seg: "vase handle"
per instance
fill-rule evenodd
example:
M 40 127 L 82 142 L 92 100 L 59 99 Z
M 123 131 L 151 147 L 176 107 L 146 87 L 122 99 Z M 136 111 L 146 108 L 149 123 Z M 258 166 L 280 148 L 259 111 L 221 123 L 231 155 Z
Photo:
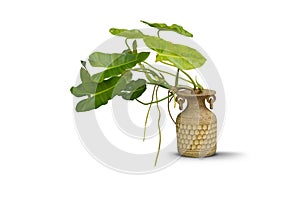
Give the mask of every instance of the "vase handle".
M 170 94 L 172 94 L 172 93 L 169 89 L 168 94 L 168 112 L 170 117 L 174 123 L 175 125 L 176 123 L 176 122 L 173 117 L 170 110 L 170 103 L 173 97 L 173 95 L 170 99 Z
M 210 109 L 213 109 L 213 105 L 216 100 L 216 96 L 214 95 L 210 95 L 212 96 L 208 96 L 206 99 L 207 101 L 210 105 Z
M 179 99 L 177 95 L 175 99 L 175 100 L 178 104 L 179 105 L 179 109 L 182 110 L 183 109 L 183 105 L 185 101 L 185 98 L 179 97 Z
M 178 90 L 179 89 L 175 87 L 171 87 L 173 88 L 169 89 L 168 94 L 168 109 L 169 115 L 172 120 L 174 123 L 175 125 L 176 123 L 176 122 L 173 117 L 170 110 L 170 104 L 171 100 L 175 97 L 173 96 L 170 98 L 169 98 L 171 94 L 176 93 Z M 185 101 L 185 98 L 179 97 L 179 99 L 177 95 L 175 98 L 175 102 L 179 104 L 179 109 L 181 110 L 183 109 L 183 105 Z

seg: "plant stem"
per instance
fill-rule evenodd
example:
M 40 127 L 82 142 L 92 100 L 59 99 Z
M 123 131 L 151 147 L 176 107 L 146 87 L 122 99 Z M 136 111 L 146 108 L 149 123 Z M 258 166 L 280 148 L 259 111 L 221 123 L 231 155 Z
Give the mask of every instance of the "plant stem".
M 143 71 L 146 77 L 149 81 L 153 81 L 153 80 L 147 72 L 146 73 L 147 70 L 144 66 L 143 64 L 139 63 L 139 65 L 142 70 L 142 73 Z M 134 69 L 133 68 L 133 70 L 134 70 Z
M 192 83 L 194 87 L 194 91 L 195 90 L 197 86 L 193 79 L 192 79 L 190 75 L 183 70 L 178 68 L 178 69 L 188 77 Z
M 176 124 L 175 120 L 173 118 L 170 110 L 170 106 L 169 105 L 173 97 L 174 98 L 174 95 L 171 95 L 171 98 L 170 99 L 168 98 L 168 112 L 171 119 L 172 119 L 173 122 L 174 122 L 174 124 Z M 168 94 L 172 94 L 172 92 L 169 91 Z M 168 97 L 169 97 L 169 96 Z
M 190 80 L 194 87 L 195 90 L 197 86 L 193 79 L 190 77 L 190 75 L 183 70 L 178 68 L 176 66 L 163 61 L 160 61 L 161 63 L 171 66 L 175 67 L 178 69 L 187 76 Z
M 158 102 L 156 103 L 158 112 L 159 113 L 158 122 L 159 138 L 159 142 L 157 154 L 156 153 L 155 166 L 156 166 L 158 158 L 160 152 L 161 142 L 161 129 L 160 124 L 161 114 L 160 109 L 158 103 Z M 160 87 L 157 87 L 156 90 L 156 101 L 158 101 L 158 88 Z
M 128 42 L 128 38 L 126 38 L 125 41 L 125 43 L 128 49 L 131 50 L 129 45 Z
M 203 87 L 197 80 L 197 77 L 195 77 L 195 80 L 200 91 L 202 92 L 204 88 Z
M 170 89 L 168 88 L 172 87 L 167 83 L 162 75 L 161 76 L 163 77 L 159 77 L 154 71 L 144 67 L 141 63 L 139 64 L 141 68 L 131 69 L 133 71 L 142 72 L 144 73 L 146 77 L 150 82 L 146 82 L 149 84 L 158 85 L 164 88 Z M 155 80 L 151 77 L 150 77 L 149 73 L 150 74 L 157 80 Z
M 143 63 L 147 64 L 148 66 L 162 73 L 164 73 L 170 75 L 174 77 L 175 77 L 177 76 L 169 72 L 162 70 L 159 69 L 148 63 L 144 61 Z M 181 77 L 178 78 L 192 84 L 193 83 L 189 80 Z M 163 64 L 165 64 L 164 62 Z
M 145 121 L 144 126 L 144 132 L 143 141 L 145 141 L 146 133 L 146 128 L 149 115 L 153 100 L 155 91 L 157 86 L 155 85 L 153 89 L 152 95 L 151 102 L 148 108 L 148 111 L 147 112 Z
M 158 30 L 157 33 L 157 35 L 160 39 L 160 31 L 162 30 Z
M 178 85 L 179 71 L 179 69 L 177 69 L 177 72 L 175 80 L 175 87 L 179 86 Z
M 137 99 L 135 99 L 135 100 L 144 105 L 148 105 L 153 103 L 157 103 L 165 100 L 168 99 L 169 96 L 167 96 L 157 101 L 153 101 L 146 103 L 143 102 Z M 171 96 L 171 95 L 170 94 L 170 96 Z
M 171 67 L 176 67 L 176 66 L 169 63 L 168 62 L 160 61 L 162 63 L 166 65 L 173 66 Z
M 160 86 L 161 87 L 165 89 L 170 89 L 171 87 L 172 86 L 162 85 L 164 84 L 159 84 L 155 82 L 147 82 L 147 84 Z
M 193 89 L 194 88 L 184 85 L 178 85 L 178 88 L 182 89 L 186 89 L 192 91 Z

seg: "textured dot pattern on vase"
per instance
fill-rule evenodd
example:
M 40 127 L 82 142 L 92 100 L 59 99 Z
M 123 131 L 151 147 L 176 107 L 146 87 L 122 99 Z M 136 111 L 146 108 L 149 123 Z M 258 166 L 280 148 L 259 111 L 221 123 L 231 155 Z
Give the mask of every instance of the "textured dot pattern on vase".
M 217 126 L 216 122 L 212 124 L 193 125 L 191 124 L 179 124 L 177 127 L 177 133 L 178 141 L 177 139 L 178 147 L 180 152 L 194 151 L 197 155 L 197 157 L 201 156 L 201 151 L 206 151 L 213 150 L 216 148 L 217 134 Z

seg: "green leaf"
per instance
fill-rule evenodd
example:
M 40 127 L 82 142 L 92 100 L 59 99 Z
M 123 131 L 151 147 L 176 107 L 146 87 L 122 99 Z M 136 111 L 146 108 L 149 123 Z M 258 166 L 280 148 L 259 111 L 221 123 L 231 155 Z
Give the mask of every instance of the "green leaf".
M 85 96 L 91 94 L 86 88 L 86 87 L 89 88 L 91 83 L 92 81 L 91 77 L 88 71 L 82 67 L 80 70 L 80 78 L 82 82 L 87 84 L 81 84 L 75 87 L 71 87 L 71 89 L 70 90 L 73 95 L 79 97 Z
M 113 92 L 114 95 L 118 95 L 121 94 L 122 90 L 126 88 L 127 84 L 132 80 L 132 76 L 133 76 L 132 72 L 128 71 L 127 72 L 123 74 L 120 78 L 120 79 L 116 85 Z
M 151 36 L 144 38 L 144 41 L 147 46 L 158 53 L 156 59 L 156 61 L 163 62 L 168 62 L 172 64 L 176 67 L 183 70 L 188 70 L 197 68 L 202 66 L 206 61 L 205 57 L 202 54 L 196 50 L 190 47 L 184 45 L 178 44 L 174 44 L 170 42 L 157 37 Z
M 175 24 L 171 24 L 173 25 L 169 26 L 164 23 L 151 23 L 141 20 L 141 22 L 146 24 L 150 26 L 151 27 L 158 28 L 156 29 L 167 31 L 173 31 L 182 35 L 190 37 L 193 37 L 193 34 L 184 29 L 182 26 Z
M 86 61 L 81 61 L 83 60 L 80 61 L 83 67 L 86 67 Z
M 146 89 L 146 81 L 143 79 L 137 79 L 139 80 L 134 80 L 127 84 L 126 86 L 121 93 L 120 96 L 122 96 L 123 99 L 128 100 L 133 100 L 139 97 L 143 94 Z
M 94 91 L 95 85 L 96 83 L 93 82 L 89 73 L 86 69 L 82 68 L 80 70 L 80 78 L 82 82 L 83 83 L 75 87 L 71 87 L 70 92 L 75 96 L 80 97 L 92 94 L 91 91 Z
M 97 101 L 95 96 L 91 96 L 93 97 L 90 97 L 79 102 L 76 106 L 76 111 L 79 112 L 83 112 L 91 110 L 96 109 Z M 105 105 L 107 103 L 106 101 Z
M 94 94 L 97 88 L 97 84 L 98 85 L 96 82 L 84 82 L 75 87 L 71 87 L 70 92 L 71 90 L 71 93 L 75 96 L 80 97 L 88 95 Z
M 111 61 L 111 63 L 106 63 L 104 64 L 108 64 L 107 69 L 102 72 L 99 73 L 92 76 L 92 79 L 97 82 L 101 82 L 107 78 L 115 76 L 117 76 L 124 73 L 127 69 L 133 68 L 136 64 L 146 60 L 150 53 L 148 52 L 140 52 L 142 53 L 134 54 L 128 53 L 124 54 L 120 54 L 120 56 L 116 58 L 117 59 Z M 100 52 L 96 52 L 92 54 L 96 55 L 95 54 L 95 53 L 104 54 Z M 97 61 L 97 62 L 101 63 L 102 62 L 101 60 Z M 109 55 L 107 56 L 111 58 L 110 54 L 106 54 Z M 105 62 L 107 62 L 107 58 L 106 61 L 104 58 Z
M 141 32 L 141 31 L 137 29 L 133 29 L 131 30 L 125 29 L 111 28 L 109 31 L 111 34 L 119 36 L 128 38 L 129 39 L 142 38 L 146 36 Z
M 78 97 L 82 97 L 90 94 L 88 93 L 90 92 L 87 92 L 82 84 L 79 85 L 75 87 L 71 87 L 70 91 L 74 96 Z
M 114 77 L 97 84 L 98 85 L 94 88 L 93 95 L 94 96 L 88 97 L 88 98 L 81 101 L 77 104 L 76 109 L 77 112 L 83 112 L 98 108 L 99 107 L 108 103 L 108 101 L 114 97 L 113 91 L 120 78 L 121 77 Z
M 103 70 L 102 72 L 97 73 L 91 76 L 92 81 L 96 82 L 100 82 L 100 80 L 103 74 Z
M 123 54 L 115 53 L 111 54 L 99 52 L 93 52 L 89 57 L 89 59 L 88 59 L 91 65 L 91 66 L 96 67 L 108 67 L 111 63 L 122 55 Z
M 86 69 L 82 68 L 80 70 L 80 77 L 82 82 L 91 82 L 91 77 L 89 73 Z

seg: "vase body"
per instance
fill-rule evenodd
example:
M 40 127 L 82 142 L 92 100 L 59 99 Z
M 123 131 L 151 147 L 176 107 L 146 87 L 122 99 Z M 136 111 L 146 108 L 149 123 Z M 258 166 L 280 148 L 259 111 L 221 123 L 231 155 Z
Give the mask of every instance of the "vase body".
M 191 157 L 205 157 L 214 155 L 216 153 L 217 141 L 217 119 L 214 113 L 206 107 L 205 102 L 209 102 L 212 109 L 212 104 L 215 99 L 215 91 L 211 90 L 205 90 L 199 94 L 194 94 L 190 92 L 179 92 L 177 97 L 182 100 L 187 101 L 187 105 L 186 109 L 179 114 L 176 119 L 177 146 L 179 154 L 184 156 Z

